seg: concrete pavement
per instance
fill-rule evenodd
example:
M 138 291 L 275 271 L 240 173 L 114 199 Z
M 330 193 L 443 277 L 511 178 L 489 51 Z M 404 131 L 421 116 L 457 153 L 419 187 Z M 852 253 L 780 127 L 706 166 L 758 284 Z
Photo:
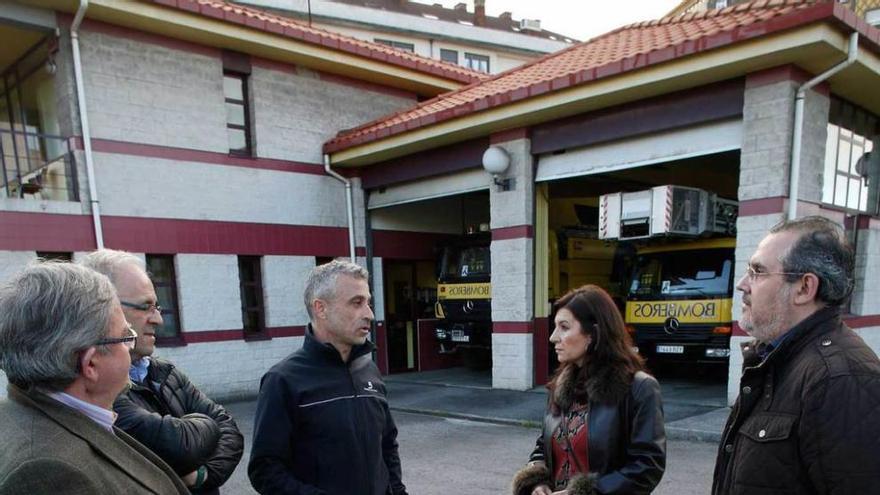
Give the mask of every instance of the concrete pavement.
M 459 368 L 428 372 L 395 374 L 385 378 L 392 410 L 504 424 L 539 427 L 546 406 L 547 396 L 545 387 L 537 387 L 528 391 L 492 390 L 488 374 Z M 730 410 L 726 403 L 726 387 L 710 377 L 670 375 L 658 377 L 662 389 L 668 439 L 714 442 L 720 441 L 721 432 Z

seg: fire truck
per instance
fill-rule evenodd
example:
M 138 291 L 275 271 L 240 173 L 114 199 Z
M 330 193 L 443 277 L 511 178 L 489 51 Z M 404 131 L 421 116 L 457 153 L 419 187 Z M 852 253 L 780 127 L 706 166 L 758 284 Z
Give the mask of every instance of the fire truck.
M 439 321 L 436 328 L 436 336 L 439 343 L 441 353 L 463 352 L 467 364 L 482 362 L 489 363 L 491 344 L 491 271 L 490 248 L 491 238 L 489 232 L 485 231 L 466 235 L 441 245 L 438 263 L 438 277 L 437 300 L 435 306 L 435 314 Z
M 625 322 L 640 353 L 650 360 L 727 363 L 732 325 L 732 305 L 737 203 L 699 189 L 670 185 L 665 185 L 642 191 L 607 194 L 600 198 L 600 238 L 635 244 L 637 254 L 625 296 Z

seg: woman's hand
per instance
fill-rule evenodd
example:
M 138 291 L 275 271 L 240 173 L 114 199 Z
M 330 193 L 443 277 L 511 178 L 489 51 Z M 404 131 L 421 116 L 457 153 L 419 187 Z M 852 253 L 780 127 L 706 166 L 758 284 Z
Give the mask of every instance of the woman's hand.
M 548 485 L 544 484 L 535 487 L 532 492 L 531 495 L 553 495 Z

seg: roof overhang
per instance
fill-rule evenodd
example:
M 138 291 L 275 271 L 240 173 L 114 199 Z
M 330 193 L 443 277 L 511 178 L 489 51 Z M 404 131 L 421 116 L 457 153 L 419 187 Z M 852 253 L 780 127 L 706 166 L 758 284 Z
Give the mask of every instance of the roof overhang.
M 90 0 L 87 18 L 194 43 L 241 52 L 275 61 L 292 64 L 413 92 L 420 95 L 431 96 L 461 87 L 463 83 L 432 75 L 421 71 L 383 62 L 373 58 L 362 57 L 332 48 L 293 39 L 273 33 L 223 21 L 195 13 L 147 2 L 108 0 Z M 73 14 L 80 2 L 70 0 L 32 0 L 27 3 Z
M 765 69 L 786 65 L 795 65 L 816 75 L 846 58 L 850 28 L 841 30 L 837 21 L 829 20 L 681 58 L 665 63 L 631 71 L 572 88 L 523 100 L 360 145 L 330 153 L 333 166 L 352 167 L 363 166 L 424 150 L 509 129 L 529 126 L 539 123 L 737 77 Z M 880 59 L 876 52 L 861 47 L 856 63 L 829 80 L 833 92 L 880 115 L 880 102 L 876 89 L 880 84 Z

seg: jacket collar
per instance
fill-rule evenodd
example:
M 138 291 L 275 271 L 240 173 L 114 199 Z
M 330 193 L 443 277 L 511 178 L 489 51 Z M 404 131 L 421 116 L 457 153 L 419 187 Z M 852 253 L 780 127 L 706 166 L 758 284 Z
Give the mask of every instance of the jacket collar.
M 311 323 L 309 323 L 306 329 L 303 347 L 304 351 L 313 356 L 334 364 L 344 364 L 338 350 L 330 344 L 319 341 L 315 335 Z M 351 363 L 358 358 L 364 355 L 371 353 L 375 348 L 374 344 L 368 340 L 363 344 L 352 347 L 348 362 Z
M 154 491 L 152 485 L 155 481 L 156 473 L 162 470 L 154 465 L 132 446 L 132 442 L 136 443 L 121 430 L 113 426 L 113 434 L 103 429 L 93 421 L 81 413 L 53 399 L 32 387 L 25 390 L 9 383 L 8 388 L 9 398 L 27 407 L 40 411 L 61 427 L 90 445 L 101 456 L 140 483 L 150 491 Z

